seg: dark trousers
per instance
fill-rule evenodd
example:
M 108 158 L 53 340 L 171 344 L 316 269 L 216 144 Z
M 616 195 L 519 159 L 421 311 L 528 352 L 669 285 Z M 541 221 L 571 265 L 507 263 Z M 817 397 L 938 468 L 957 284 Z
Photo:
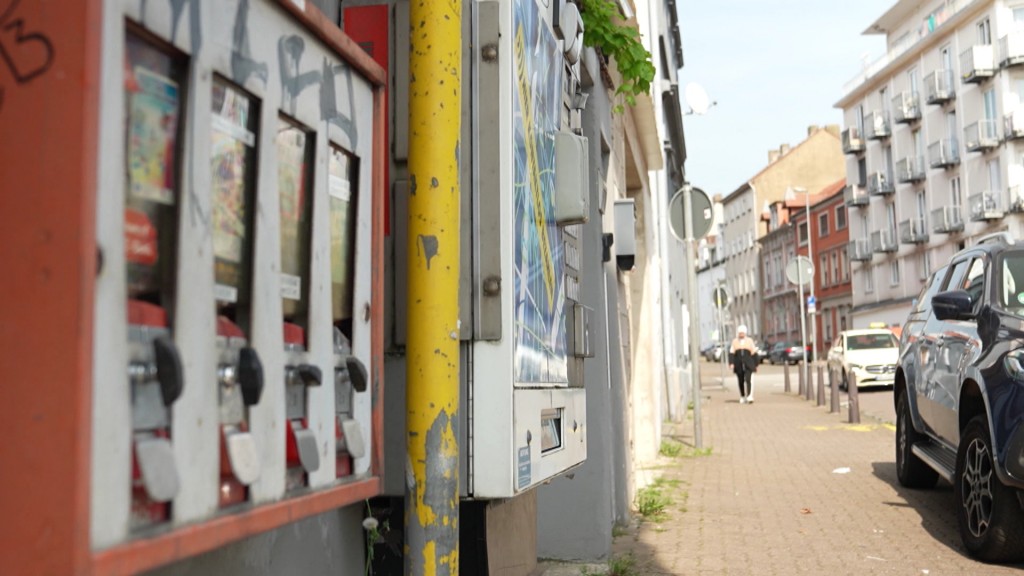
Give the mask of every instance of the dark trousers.
M 745 370 L 741 370 L 736 373 L 738 380 L 738 387 L 740 392 L 740 396 L 744 398 L 750 394 L 752 390 L 752 386 L 751 382 L 752 372 Z

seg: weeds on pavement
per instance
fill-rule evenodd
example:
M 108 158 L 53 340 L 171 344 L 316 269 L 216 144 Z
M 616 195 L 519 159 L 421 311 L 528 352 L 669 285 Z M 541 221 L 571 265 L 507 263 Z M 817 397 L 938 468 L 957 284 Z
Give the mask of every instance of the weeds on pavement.
M 672 458 L 675 458 L 679 456 L 684 446 L 682 443 L 669 439 L 663 439 L 659 451 L 661 455 Z

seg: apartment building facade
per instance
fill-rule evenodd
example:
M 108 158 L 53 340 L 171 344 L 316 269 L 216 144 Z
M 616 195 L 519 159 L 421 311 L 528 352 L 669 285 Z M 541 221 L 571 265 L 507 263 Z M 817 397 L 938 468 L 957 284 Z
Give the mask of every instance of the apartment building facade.
M 901 325 L 926 278 L 953 254 L 989 232 L 1008 231 L 1018 237 L 1022 232 L 1024 204 L 1024 106 L 1024 2 L 947 0 L 922 3 L 900 0 L 866 30 L 865 34 L 886 34 L 887 53 L 847 84 L 837 105 L 844 113 L 843 150 L 847 159 L 847 186 L 844 193 L 850 220 L 848 254 L 852 263 L 853 327 L 864 327 L 873 322 Z
M 784 144 L 777 150 L 769 151 L 769 164 L 723 199 L 723 217 L 722 236 L 719 240 L 723 248 L 726 286 L 734 298 L 729 312 L 734 323 L 760 328 L 762 324 L 761 272 L 761 258 L 759 238 L 767 232 L 767 226 L 761 219 L 761 215 L 767 206 L 784 199 L 787 192 L 795 189 L 818 190 L 842 177 L 844 170 L 844 159 L 839 145 L 838 126 L 831 125 L 823 127 L 809 126 L 807 138 L 792 149 Z

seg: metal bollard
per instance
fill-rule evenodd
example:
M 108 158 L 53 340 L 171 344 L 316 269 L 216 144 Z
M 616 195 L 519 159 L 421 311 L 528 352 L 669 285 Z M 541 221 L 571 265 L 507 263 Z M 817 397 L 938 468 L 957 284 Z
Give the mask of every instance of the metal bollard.
M 791 384 L 790 375 L 789 364 L 784 362 L 784 389 L 786 393 L 791 393 Z
M 823 368 L 819 363 L 817 366 L 817 406 L 824 406 L 825 402 L 825 393 L 823 373 Z
M 830 409 L 830 413 L 840 413 L 840 396 L 838 380 L 832 376 L 831 372 L 829 372 L 829 381 L 831 396 Z
M 850 374 L 848 381 L 849 411 L 849 422 L 852 424 L 858 424 L 861 422 L 859 409 L 858 388 L 855 374 Z
M 806 387 L 804 371 L 801 365 L 797 363 L 798 375 L 798 396 L 805 396 L 806 394 L 805 385 Z
M 806 370 L 807 378 L 807 385 L 805 390 L 805 394 L 804 398 L 809 401 L 814 398 L 814 376 L 812 368 L 810 363 L 805 360 L 804 363 L 804 369 Z

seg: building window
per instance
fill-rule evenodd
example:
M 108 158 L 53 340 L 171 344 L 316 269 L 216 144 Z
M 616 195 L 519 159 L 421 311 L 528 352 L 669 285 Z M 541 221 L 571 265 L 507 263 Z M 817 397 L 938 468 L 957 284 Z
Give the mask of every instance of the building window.
M 798 242 L 801 247 L 807 245 L 808 237 L 807 222 L 806 221 L 799 223 L 798 230 Z
M 920 272 L 919 276 L 920 280 L 927 280 L 931 273 L 930 251 L 925 250 L 921 255 L 920 268 Z
M 819 238 L 826 237 L 829 233 L 829 225 L 828 212 L 819 215 Z
M 820 283 L 824 287 L 830 286 L 830 280 L 828 264 L 828 254 L 819 256 Z
M 831 253 L 831 265 L 833 282 L 837 284 L 841 281 L 839 270 L 839 255 L 842 250 L 836 250 Z
M 900 277 L 899 260 L 893 260 L 890 264 L 890 286 L 897 286 L 900 282 Z
M 842 273 L 842 277 L 844 282 L 848 282 L 850 278 L 850 267 L 847 258 L 847 253 L 844 251 L 839 251 L 839 266 Z
M 836 231 L 841 230 L 847 227 L 846 211 L 846 207 L 844 205 L 840 205 L 835 209 Z
M 874 266 L 869 266 L 864 269 L 864 275 L 865 293 L 872 293 L 874 290 Z

